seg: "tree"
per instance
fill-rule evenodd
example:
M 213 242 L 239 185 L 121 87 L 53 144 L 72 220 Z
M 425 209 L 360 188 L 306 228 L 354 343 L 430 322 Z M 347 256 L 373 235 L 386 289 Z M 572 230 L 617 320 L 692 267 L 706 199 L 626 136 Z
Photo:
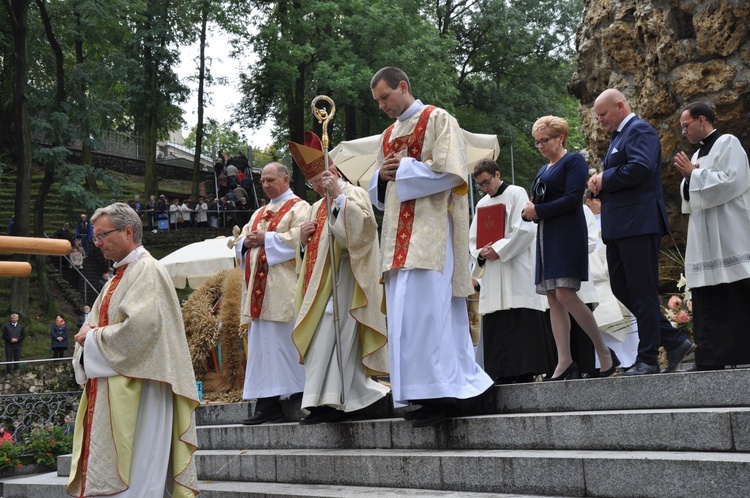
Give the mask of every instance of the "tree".
M 238 150 L 245 152 L 247 148 L 247 143 L 244 137 L 230 127 L 230 123 L 226 122 L 222 123 L 218 123 L 215 119 L 208 118 L 204 128 L 204 133 L 200 153 L 205 156 L 212 157 L 219 151 L 235 154 Z M 191 129 L 184 141 L 186 147 L 193 148 L 197 146 L 197 125 Z

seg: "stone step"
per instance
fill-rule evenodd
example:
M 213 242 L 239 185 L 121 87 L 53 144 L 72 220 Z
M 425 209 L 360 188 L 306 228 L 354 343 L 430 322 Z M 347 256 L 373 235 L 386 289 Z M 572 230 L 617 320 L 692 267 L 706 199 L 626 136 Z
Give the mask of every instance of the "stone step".
M 413 429 L 410 422 L 400 419 L 390 419 L 344 422 L 336 424 L 302 425 L 295 423 L 267 424 L 256 426 L 231 425 L 198 427 L 198 440 L 200 449 L 268 450 L 275 449 L 360 449 L 378 448 L 399 449 L 530 449 L 702 451 L 750 451 L 750 408 L 699 408 L 690 409 L 566 412 L 539 414 L 505 414 L 450 419 L 432 428 Z
M 750 455 L 738 453 L 620 451 L 490 450 L 444 450 L 440 451 L 367 449 L 363 450 L 201 450 L 196 455 L 200 479 L 215 481 L 245 481 L 346 486 L 389 487 L 463 492 L 512 493 L 535 495 L 679 498 L 698 497 L 745 497 L 750 486 Z
M 496 413 L 530 413 L 615 410 L 685 408 L 730 407 L 750 406 L 750 398 L 745 387 L 750 384 L 750 368 L 721 371 L 699 372 L 687 372 L 601 379 L 589 379 L 555 382 L 538 382 L 498 386 L 494 387 L 494 404 Z M 247 417 L 252 404 L 248 402 L 227 404 L 206 404 L 198 409 L 196 419 L 198 426 L 237 424 Z M 373 418 L 383 418 L 401 416 L 407 409 L 393 409 L 390 395 L 375 407 L 369 415 Z M 288 420 L 298 420 L 302 415 L 299 398 L 281 401 Z
M 231 482 L 199 481 L 200 498 L 300 498 L 315 497 L 338 498 L 401 498 L 405 497 L 444 498 L 555 498 L 551 496 L 543 497 L 538 495 L 516 494 L 507 494 L 455 491 L 442 491 L 431 489 L 408 489 L 387 487 L 342 486 L 334 485 L 277 483 L 273 482 L 245 482 L 235 481 Z M 0 498 L 70 498 L 66 491 L 67 479 L 48 472 L 48 474 L 16 479 L 5 482 L 6 490 Z

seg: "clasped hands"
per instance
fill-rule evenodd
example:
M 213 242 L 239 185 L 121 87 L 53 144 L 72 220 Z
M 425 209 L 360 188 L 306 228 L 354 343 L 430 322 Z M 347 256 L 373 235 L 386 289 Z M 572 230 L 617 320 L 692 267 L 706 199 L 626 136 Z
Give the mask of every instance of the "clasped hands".
M 404 157 L 402 152 L 390 152 L 384 159 L 379 174 L 380 179 L 384 181 L 395 181 L 396 175 L 401 159 Z
M 77 343 L 82 347 L 83 347 L 87 334 L 92 330 L 96 329 L 96 326 L 84 325 L 74 337 L 75 342 Z
M 264 230 L 251 231 L 244 239 L 243 245 L 247 248 L 263 247 L 265 243 L 265 237 L 266 231 Z
M 690 159 L 685 152 L 680 152 L 676 153 L 674 161 L 674 166 L 680 173 L 685 178 L 689 178 L 694 170 L 698 168 L 698 164 L 691 163 Z
M 487 260 L 495 260 L 499 259 L 499 257 L 492 247 L 492 243 L 489 243 L 483 247 L 479 252 L 479 256 Z

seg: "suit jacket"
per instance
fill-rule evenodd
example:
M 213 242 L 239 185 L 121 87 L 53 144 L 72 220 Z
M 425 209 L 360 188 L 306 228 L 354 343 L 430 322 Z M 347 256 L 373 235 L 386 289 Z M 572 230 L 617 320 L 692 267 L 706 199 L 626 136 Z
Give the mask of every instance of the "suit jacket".
M 657 134 L 653 127 L 635 115 L 624 127 L 622 131 L 613 137 L 610 147 L 604 159 L 601 199 L 602 203 L 602 237 L 604 241 L 640 235 L 657 234 L 663 235 L 669 231 L 662 191 L 662 166 L 661 145 Z
M 14 330 L 13 324 L 9 323 L 3 327 L 3 338 L 6 344 L 6 345 L 10 346 L 12 337 L 17 336 L 19 340 L 15 344 L 19 345 L 23 342 L 25 335 L 24 327 L 18 322 Z

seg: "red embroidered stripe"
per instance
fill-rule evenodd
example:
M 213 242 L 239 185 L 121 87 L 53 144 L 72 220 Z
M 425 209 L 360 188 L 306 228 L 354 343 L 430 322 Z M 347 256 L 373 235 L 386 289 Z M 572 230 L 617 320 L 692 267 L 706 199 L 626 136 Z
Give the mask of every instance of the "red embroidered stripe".
M 325 199 L 319 206 L 315 216 L 315 220 L 317 224 L 316 230 L 307 244 L 306 254 L 307 260 L 303 284 L 303 291 L 306 292 L 309 285 L 310 279 L 318 257 L 318 249 L 320 244 L 320 240 L 324 229 L 327 223 L 328 210 Z

